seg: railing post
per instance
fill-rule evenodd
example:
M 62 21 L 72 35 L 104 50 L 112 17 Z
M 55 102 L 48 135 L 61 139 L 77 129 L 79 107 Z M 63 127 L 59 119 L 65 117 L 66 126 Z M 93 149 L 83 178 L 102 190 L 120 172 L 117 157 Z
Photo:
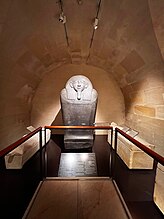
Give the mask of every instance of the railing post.
M 111 148 L 113 145 L 113 126 L 111 129 Z
M 117 142 L 118 132 L 116 127 L 115 129 L 115 135 L 114 148 L 114 149 L 117 154 Z
M 112 178 L 115 179 L 116 173 L 116 163 L 117 149 L 117 142 L 118 132 L 116 127 L 114 127 L 114 132 L 115 130 L 114 135 L 114 149 L 113 158 L 112 173 Z
M 113 134 L 113 127 L 109 130 L 111 130 L 111 145 L 110 149 L 109 162 L 109 176 L 112 177 L 112 166 L 113 168 L 112 161 L 112 148 Z
M 46 146 L 47 148 L 46 141 L 46 127 L 44 127 L 45 134 L 44 138 L 45 136 L 45 140 L 44 151 L 44 178 L 48 177 L 47 176 L 47 150 Z
M 44 136 L 44 140 L 45 142 L 44 142 L 46 146 L 46 126 L 45 128 L 44 126 L 45 135 Z
M 39 132 L 39 141 L 40 155 L 40 175 L 42 176 L 40 176 L 42 181 L 43 177 L 43 169 L 42 156 L 42 128 Z

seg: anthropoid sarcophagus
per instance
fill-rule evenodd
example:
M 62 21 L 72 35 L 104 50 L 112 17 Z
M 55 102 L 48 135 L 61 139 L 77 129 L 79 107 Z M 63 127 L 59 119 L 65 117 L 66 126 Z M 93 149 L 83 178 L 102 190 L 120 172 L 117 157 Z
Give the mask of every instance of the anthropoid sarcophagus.
M 61 91 L 61 95 L 60 96 L 62 113 L 63 121 L 64 125 L 69 126 L 84 126 L 93 125 L 95 121 L 95 117 L 97 104 L 97 92 L 93 87 L 91 81 L 86 77 L 82 75 L 78 75 L 71 77 L 67 82 L 65 88 Z M 65 148 L 68 149 L 81 149 L 88 148 L 92 147 L 93 141 L 93 132 L 92 130 L 76 129 L 67 129 L 69 130 L 65 130 L 64 139 Z

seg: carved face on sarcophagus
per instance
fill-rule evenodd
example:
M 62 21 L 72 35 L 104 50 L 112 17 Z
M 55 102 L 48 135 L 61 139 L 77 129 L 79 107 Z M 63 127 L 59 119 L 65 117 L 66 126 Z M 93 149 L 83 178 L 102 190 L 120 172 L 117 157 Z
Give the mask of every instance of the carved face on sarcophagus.
M 61 106 L 64 125 L 93 125 L 95 118 L 97 102 L 97 91 L 93 88 L 92 84 L 88 78 L 84 76 L 80 75 L 78 75 L 71 77 L 67 82 L 65 87 L 61 92 Z M 89 130 L 76 130 L 70 129 L 72 130 L 66 130 L 65 133 L 64 138 L 65 148 L 68 149 L 75 149 L 88 148 L 92 146 L 93 140 L 93 131 Z

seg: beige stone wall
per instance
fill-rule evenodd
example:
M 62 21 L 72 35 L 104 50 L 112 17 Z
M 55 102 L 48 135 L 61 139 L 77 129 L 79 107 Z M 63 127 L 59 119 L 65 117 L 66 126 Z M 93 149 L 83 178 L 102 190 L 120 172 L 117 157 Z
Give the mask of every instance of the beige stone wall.
M 31 124 L 37 127 L 38 126 L 51 125 L 52 123 L 58 125 L 62 124 L 61 114 L 60 97 L 60 91 L 64 88 L 67 81 L 70 77 L 74 75 L 81 74 L 86 76 L 90 79 L 93 84 L 93 87 L 97 90 L 98 94 L 98 103 L 96 117 L 96 122 L 112 122 L 113 120 L 120 124 L 124 123 L 124 111 L 125 113 L 124 105 L 124 101 L 123 96 L 120 89 L 117 84 L 113 78 L 110 74 L 99 68 L 94 67 L 86 65 L 73 65 L 69 64 L 71 65 L 66 65 L 57 69 L 52 71 L 44 77 L 37 90 L 35 96 L 33 100 L 33 105 L 31 115 Z
M 3 64 L 2 62 L 1 67 L 2 74 L 0 80 L 0 85 L 1 89 L 0 96 L 1 103 L 0 110 L 0 149 L 1 149 L 13 142 L 17 140 L 21 137 L 27 132 L 26 128 L 30 123 L 30 118 L 31 104 L 32 98 L 36 88 L 37 81 L 33 80 L 35 78 L 27 72 L 18 65 L 12 66 Z
M 2 0 L 0 3 L 0 102 L 0 150 L 6 147 L 10 144 L 17 140 L 24 135 L 27 131 L 26 127 L 30 124 L 30 120 L 31 102 L 37 86 L 41 79 L 41 76 L 44 70 L 43 65 L 39 61 L 29 50 L 26 46 L 26 38 L 30 32 L 32 28 L 31 24 L 30 19 L 25 19 L 26 16 L 23 9 L 21 5 L 20 6 L 21 1 Z
M 52 1 L 46 2 L 46 8 L 44 2 L 39 0 L 31 1 L 22 1 L 0 0 L 0 90 L 1 105 L 0 112 L 0 149 L 6 146 L 20 137 L 26 132 L 26 126 L 32 123 L 36 126 L 40 124 L 50 123 L 56 118 L 55 123 L 61 122 L 61 116 L 59 112 L 60 107 L 58 99 L 60 89 L 62 89 L 64 84 L 72 74 L 83 73 L 83 70 L 90 70 L 85 72 L 86 76 L 90 77 L 95 87 L 97 86 L 100 91 L 99 105 L 96 120 L 103 122 L 107 120 L 122 123 L 124 118 L 124 106 L 122 96 L 117 86 L 111 77 L 111 74 L 117 81 L 121 89 L 124 96 L 126 112 L 126 123 L 131 127 L 138 130 L 144 138 L 162 149 L 164 140 L 164 98 L 164 66 L 163 62 L 164 46 L 163 36 L 164 30 L 164 20 L 163 18 L 164 0 L 139 0 L 135 1 L 125 0 L 116 0 L 102 1 L 101 8 L 99 15 L 99 27 L 95 32 L 91 48 L 90 46 L 93 30 L 93 19 L 96 15 L 97 5 L 97 1 L 85 1 L 81 6 L 74 0 L 64 1 L 64 9 L 68 19 L 66 25 L 68 33 L 68 38 L 69 46 L 67 43 L 64 27 L 59 20 L 60 9 L 59 5 Z M 64 66 L 69 63 L 83 65 L 83 68 L 71 67 L 69 73 Z M 51 99 L 41 100 L 37 106 L 37 96 L 41 97 L 53 96 L 53 105 Z M 40 89 L 47 83 L 45 87 L 46 94 Z M 106 104 L 106 102 L 113 103 L 113 106 Z M 32 108 L 32 101 L 35 94 L 34 103 Z M 106 95 L 104 85 L 108 91 Z M 88 66 L 84 68 L 85 62 Z M 95 66 L 95 69 L 89 66 Z M 51 89 L 46 86 L 52 86 Z M 50 83 L 51 78 L 53 83 Z
M 159 48 L 163 58 L 164 60 L 164 42 L 163 38 L 164 30 L 164 12 L 163 14 L 164 8 L 164 1 L 162 0 L 155 0 L 157 1 L 152 0 L 148 0 L 150 10 L 153 26 L 154 31 L 156 36 Z
M 126 119 L 126 124 L 132 128 L 140 132 L 140 135 L 148 141 L 156 146 L 156 148 L 163 149 L 164 137 L 164 66 L 162 61 L 152 65 L 148 64 L 144 64 L 140 67 L 140 61 L 137 69 L 133 69 L 129 72 L 127 72 L 127 68 L 133 63 L 137 64 L 137 58 L 131 54 L 131 58 L 135 60 L 131 60 L 130 57 L 126 59 L 120 64 L 119 69 L 124 69 L 125 75 L 124 85 L 122 85 L 122 91 L 124 96 L 126 109 L 125 111 Z
M 127 45 L 126 50 L 120 60 L 117 57 L 117 60 L 112 68 L 113 76 L 115 77 L 119 84 L 123 93 L 125 101 L 125 106 L 126 124 L 132 128 L 140 132 L 140 135 L 158 148 L 163 149 L 164 137 L 164 64 L 162 55 L 163 55 L 163 39 L 162 35 L 163 31 L 163 19 L 162 21 L 163 13 L 160 13 L 164 6 L 163 1 L 143 1 L 135 10 L 133 4 L 140 3 L 135 1 L 129 3 L 125 0 L 125 4 L 129 5 L 122 10 L 127 12 L 128 6 L 134 14 L 129 20 L 130 12 L 128 15 L 122 22 L 127 21 L 124 31 L 120 32 L 121 36 L 120 40 L 124 40 Z M 115 29 L 118 24 L 115 23 Z M 135 19 L 137 15 L 139 19 Z

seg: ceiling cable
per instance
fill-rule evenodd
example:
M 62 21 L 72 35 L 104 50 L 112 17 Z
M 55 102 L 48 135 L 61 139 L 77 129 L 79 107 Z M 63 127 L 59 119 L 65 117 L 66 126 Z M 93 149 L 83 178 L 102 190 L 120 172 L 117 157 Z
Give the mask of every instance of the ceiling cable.
M 56 3 L 59 3 L 60 7 L 60 11 L 61 11 L 59 16 L 59 20 L 64 26 L 64 30 L 67 44 L 68 48 L 69 46 L 68 33 L 67 34 L 66 20 L 67 22 L 66 15 L 65 16 L 63 8 L 63 4 L 62 0 L 60 0 Z
M 95 31 L 96 31 L 98 27 L 99 19 L 98 18 L 101 4 L 101 0 L 99 0 L 97 11 L 95 19 L 94 18 L 93 29 L 91 39 L 89 47 L 89 52 L 86 62 L 87 62 L 90 56 L 90 50 L 92 46 L 95 33 Z

